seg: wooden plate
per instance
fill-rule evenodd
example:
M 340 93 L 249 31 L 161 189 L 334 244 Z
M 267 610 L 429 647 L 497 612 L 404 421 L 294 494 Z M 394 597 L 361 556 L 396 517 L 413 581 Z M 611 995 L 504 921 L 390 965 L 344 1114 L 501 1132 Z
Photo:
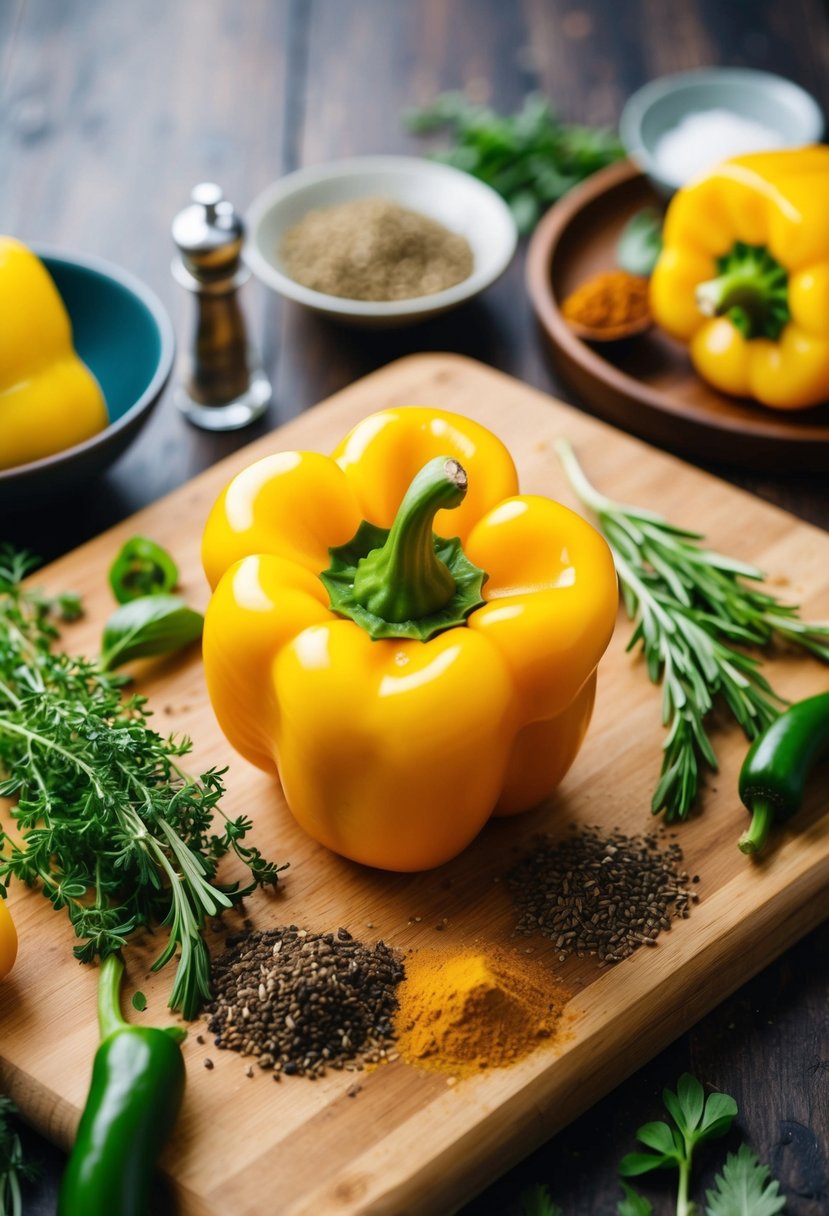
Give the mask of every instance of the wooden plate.
M 638 209 L 663 205 L 643 173 L 627 161 L 599 172 L 555 206 L 543 217 L 530 243 L 527 262 L 527 284 L 532 303 L 561 377 L 595 412 L 630 431 L 684 455 L 758 469 L 818 471 L 829 470 L 829 404 L 803 411 L 781 412 L 719 394 L 696 376 L 685 349 L 656 328 L 627 342 L 595 347 L 574 336 L 560 311 L 560 301 L 593 275 L 614 267 L 616 242 L 625 224 Z

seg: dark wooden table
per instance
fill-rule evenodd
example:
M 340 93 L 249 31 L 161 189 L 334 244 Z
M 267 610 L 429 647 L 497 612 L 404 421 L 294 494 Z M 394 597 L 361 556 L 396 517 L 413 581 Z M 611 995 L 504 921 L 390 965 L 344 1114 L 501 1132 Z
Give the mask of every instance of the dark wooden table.
M 613 125 L 628 94 L 653 76 L 709 64 L 745 65 L 777 71 L 805 85 L 829 112 L 829 19 L 820 0 L 514 0 L 148 0 L 132 4 L 92 0 L 1 0 L 0 16 L 0 232 L 106 257 L 139 274 L 167 303 L 181 339 L 189 338 L 189 302 L 170 278 L 170 221 L 197 181 L 217 180 L 241 210 L 268 182 L 301 165 L 356 153 L 422 151 L 400 126 L 400 110 L 460 86 L 504 109 L 516 108 L 528 90 L 545 91 L 567 119 Z M 790 1216 L 829 1213 L 829 975 L 829 926 L 822 927 L 777 961 L 588 1113 L 471 1202 L 465 1216 L 511 1211 L 525 1187 L 544 1180 L 565 1214 L 614 1214 L 620 1193 L 615 1168 L 640 1123 L 660 1117 L 659 1092 L 686 1070 L 736 1097 L 741 1115 L 728 1147 L 745 1138 L 780 1180 Z M 374 368 L 415 350 L 449 350 L 467 353 L 567 399 L 544 359 L 524 290 L 522 250 L 505 278 L 479 303 L 413 330 L 362 334 L 336 329 L 250 284 L 245 304 L 276 389 L 268 417 L 252 430 L 219 437 L 194 430 L 178 416 L 168 396 L 127 456 L 71 503 L 5 516 L 0 536 L 51 559 L 161 495 L 224 455 Z M 825 478 L 756 476 L 722 467 L 713 471 L 827 528 L 829 497 Z M 26 1133 L 27 1146 L 46 1160 L 44 1179 L 27 1198 L 27 1213 L 52 1213 L 61 1155 Z M 658 1213 L 672 1211 L 668 1178 L 647 1188 Z M 710 1182 L 714 1163 L 706 1157 L 701 1180 Z

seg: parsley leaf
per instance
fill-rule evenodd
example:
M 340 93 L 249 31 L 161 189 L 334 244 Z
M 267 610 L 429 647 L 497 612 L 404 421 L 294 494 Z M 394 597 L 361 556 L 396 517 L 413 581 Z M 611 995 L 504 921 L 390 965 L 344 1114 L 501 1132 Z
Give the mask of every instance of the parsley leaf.
M 729 1153 L 721 1173 L 715 1179 L 715 1188 L 706 1192 L 706 1216 L 776 1216 L 784 1210 L 786 1200 L 779 1192 L 778 1181 L 770 1179 L 768 1166 L 761 1164 L 747 1144 L 742 1144 L 736 1154 Z

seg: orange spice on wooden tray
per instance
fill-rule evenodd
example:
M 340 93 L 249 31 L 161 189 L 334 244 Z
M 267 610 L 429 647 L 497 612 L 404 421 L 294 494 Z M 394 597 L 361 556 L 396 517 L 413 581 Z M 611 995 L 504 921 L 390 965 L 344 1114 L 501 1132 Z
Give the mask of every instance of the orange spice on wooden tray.
M 562 314 L 577 332 L 595 339 L 615 339 L 641 332 L 651 324 L 648 279 L 619 269 L 602 273 L 590 279 L 565 298 L 561 307 Z
M 567 996 L 535 962 L 503 952 L 489 950 L 485 951 L 466 950 L 455 954 L 431 951 L 418 952 L 406 960 L 406 979 L 398 990 L 399 1009 L 395 1022 L 399 1053 L 411 1064 L 457 1076 L 467 1076 L 491 1068 L 511 1065 L 554 1036 Z

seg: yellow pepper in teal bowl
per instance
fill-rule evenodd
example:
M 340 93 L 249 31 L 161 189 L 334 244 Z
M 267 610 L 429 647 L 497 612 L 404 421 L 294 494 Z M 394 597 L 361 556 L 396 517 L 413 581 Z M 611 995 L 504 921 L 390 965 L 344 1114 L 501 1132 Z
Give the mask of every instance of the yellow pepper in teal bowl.
M 548 796 L 570 768 L 587 730 L 593 706 L 597 666 L 611 636 L 618 603 L 615 571 L 608 545 L 582 517 L 548 498 L 519 494 L 516 470 L 505 445 L 482 426 L 457 414 L 416 407 L 386 410 L 363 420 L 329 457 L 310 452 L 281 452 L 264 458 L 233 479 L 212 509 L 203 537 L 203 565 L 214 592 L 206 615 L 203 645 L 208 690 L 220 725 L 232 744 L 252 762 L 279 775 L 289 809 L 309 834 L 336 852 L 367 865 L 398 871 L 424 870 L 448 861 L 468 845 L 491 815 L 523 812 Z
M 651 280 L 651 305 L 655 322 L 688 346 L 692 362 L 701 377 L 725 393 L 753 398 L 767 406 L 787 410 L 811 407 L 829 399 L 829 147 L 817 146 L 745 155 L 725 162 L 676 193 L 667 211 L 662 250 Z
M 75 352 L 69 315 L 53 281 L 40 259 L 21 243 L 8 237 L 0 237 L 0 306 L 4 318 L 0 330 L 0 469 L 26 464 L 75 445 L 104 430 L 109 420 L 99 383 Z

